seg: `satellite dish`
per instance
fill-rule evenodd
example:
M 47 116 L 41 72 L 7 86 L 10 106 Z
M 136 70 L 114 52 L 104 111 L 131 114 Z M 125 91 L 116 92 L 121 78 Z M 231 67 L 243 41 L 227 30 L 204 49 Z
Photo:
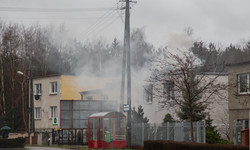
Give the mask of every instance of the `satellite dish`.
M 39 100 L 40 99 L 40 95 L 35 95 L 35 100 Z

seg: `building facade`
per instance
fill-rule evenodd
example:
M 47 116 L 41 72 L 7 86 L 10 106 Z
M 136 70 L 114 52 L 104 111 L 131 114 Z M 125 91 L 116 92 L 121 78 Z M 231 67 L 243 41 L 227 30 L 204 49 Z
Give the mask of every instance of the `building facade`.
M 35 127 L 36 131 L 42 130 L 46 130 L 51 131 L 52 128 L 60 128 L 61 118 L 62 117 L 60 108 L 62 103 L 65 101 L 81 101 L 81 96 L 80 91 L 87 91 L 98 88 L 105 88 L 106 84 L 113 83 L 112 79 L 108 78 L 91 77 L 87 77 L 67 76 L 63 75 L 61 76 L 51 76 L 33 79 L 34 103 L 34 113 Z M 57 123 L 53 122 L 55 117 L 57 119 Z M 100 100 L 102 97 L 99 99 L 93 99 L 96 100 Z M 104 100 L 109 100 L 107 99 L 101 99 Z
M 61 118 L 66 119 L 64 121 L 70 120 L 70 116 L 65 118 L 66 114 L 62 114 L 60 109 L 62 106 L 66 109 L 65 103 L 69 101 L 86 101 L 99 100 L 114 101 L 115 105 L 112 105 L 112 107 L 116 105 L 116 111 L 120 111 L 120 79 L 115 78 L 95 77 L 66 76 L 65 76 L 64 75 L 60 76 L 52 76 L 40 78 L 33 79 L 34 89 L 34 93 L 36 100 L 34 100 L 35 114 L 35 126 L 36 130 L 43 130 L 47 129 L 50 130 L 57 127 L 61 128 L 60 122 L 62 122 Z M 131 98 L 132 96 L 132 108 L 134 107 L 136 111 L 140 104 L 143 108 L 144 112 L 144 116 L 148 118 L 150 123 L 162 123 L 165 116 L 168 113 L 177 118 L 176 113 L 177 109 L 176 107 L 162 108 L 159 103 L 159 99 L 157 99 L 153 96 L 155 91 L 154 87 L 147 82 L 141 81 L 134 81 L 132 85 Z M 215 101 L 209 107 L 207 111 L 210 112 L 211 117 L 214 121 L 213 123 L 218 127 L 225 128 L 224 124 L 222 124 L 222 119 L 226 122 L 225 120 L 228 119 L 227 98 L 221 100 L 219 97 L 213 100 Z M 172 83 L 163 83 L 162 86 L 166 91 L 168 100 L 172 100 L 170 99 L 177 94 Z M 223 75 L 217 78 L 218 82 L 227 83 L 227 75 Z M 54 116 L 58 118 L 58 125 L 53 127 L 53 120 Z M 124 99 L 124 104 L 128 104 L 127 103 L 126 93 Z M 93 107 L 89 105 L 90 106 L 81 106 L 80 110 L 87 107 Z M 76 115 L 72 117 L 76 119 L 80 115 Z M 61 102 L 65 102 L 63 106 Z M 76 105 L 71 105 L 76 108 Z M 81 114 L 85 116 L 87 114 Z M 74 102 L 72 103 L 79 104 Z
M 53 129 L 52 122 L 54 117 L 58 117 L 60 116 L 60 112 L 59 110 L 60 106 L 61 92 L 60 94 L 61 84 L 61 80 L 60 76 L 50 76 L 52 77 L 38 78 L 33 80 L 34 100 L 34 112 L 35 126 L 36 130 L 42 129 L 45 130 L 51 130 L 52 127 Z M 58 125 L 60 128 L 60 120 Z
M 244 122 L 243 128 L 248 128 L 248 123 L 250 104 L 250 76 L 250 60 L 249 62 L 245 62 L 234 64 L 228 65 L 228 81 L 229 85 L 228 96 L 229 119 L 230 131 L 230 140 L 235 142 L 236 144 L 237 133 L 235 126 L 238 123 L 242 123 Z

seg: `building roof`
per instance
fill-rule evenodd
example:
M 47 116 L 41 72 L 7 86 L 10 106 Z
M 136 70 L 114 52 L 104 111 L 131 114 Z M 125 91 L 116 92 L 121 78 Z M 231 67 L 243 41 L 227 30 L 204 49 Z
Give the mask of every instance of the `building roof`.
M 34 79 L 38 79 L 45 78 L 56 77 L 60 77 L 62 75 L 54 74 L 50 74 L 52 75 L 40 76 L 36 76 L 32 78 Z
M 250 61 L 245 61 L 241 62 L 229 64 L 225 65 L 228 67 L 237 66 L 250 64 Z
M 124 117 L 126 116 L 122 113 L 118 112 L 97 112 L 99 113 L 95 113 L 89 116 L 89 118 L 96 117 Z

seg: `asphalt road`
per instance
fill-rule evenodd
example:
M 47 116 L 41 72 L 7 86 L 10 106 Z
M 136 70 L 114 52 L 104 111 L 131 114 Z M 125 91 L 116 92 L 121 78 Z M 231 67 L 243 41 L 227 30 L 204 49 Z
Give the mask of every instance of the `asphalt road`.
M 67 149 L 60 148 L 46 147 L 26 147 L 22 150 L 69 150 Z
M 0 150 L 70 150 L 68 149 L 61 148 L 49 147 L 26 147 L 24 148 L 0 148 Z M 73 149 L 75 149 L 74 147 Z

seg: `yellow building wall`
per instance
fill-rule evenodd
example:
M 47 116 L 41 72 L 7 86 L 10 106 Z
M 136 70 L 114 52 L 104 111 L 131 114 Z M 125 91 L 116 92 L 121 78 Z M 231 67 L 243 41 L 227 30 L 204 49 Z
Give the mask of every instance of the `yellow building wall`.
M 79 92 L 84 91 L 84 88 L 82 87 L 76 86 L 75 83 L 77 79 L 77 77 L 73 76 L 61 76 L 61 100 L 81 100 L 81 97 Z
M 106 84 L 109 83 L 113 83 L 112 78 L 94 77 L 90 77 L 72 76 L 67 76 L 63 75 L 62 77 L 61 75 L 61 100 L 81 100 L 81 97 L 80 92 L 85 91 L 100 89 L 106 88 Z

